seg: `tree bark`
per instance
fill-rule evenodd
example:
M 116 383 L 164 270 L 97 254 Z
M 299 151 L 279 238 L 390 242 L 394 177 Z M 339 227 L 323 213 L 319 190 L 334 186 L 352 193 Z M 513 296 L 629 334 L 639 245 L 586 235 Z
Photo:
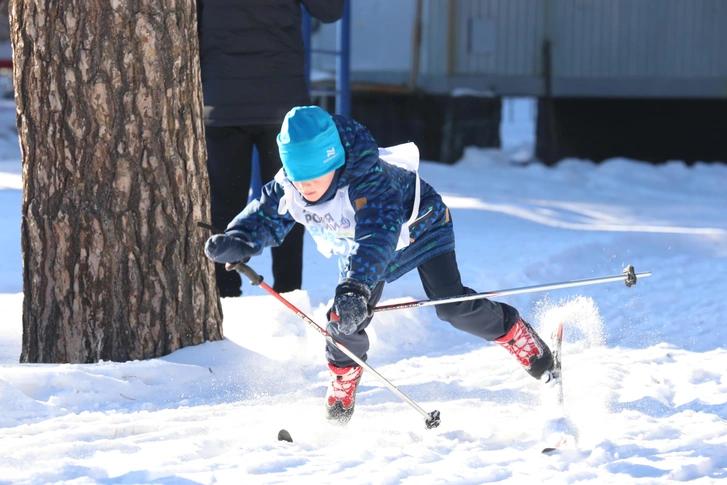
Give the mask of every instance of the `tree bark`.
M 10 7 L 18 127 L 23 161 L 22 249 L 24 289 L 22 362 L 94 362 L 100 360 L 124 361 L 162 356 L 180 347 L 222 338 L 221 309 L 212 266 L 201 251 L 207 234 L 195 226 L 198 221 L 209 220 L 209 190 L 207 177 L 195 1 L 189 0 L 70 0 L 64 1 L 14 0 Z

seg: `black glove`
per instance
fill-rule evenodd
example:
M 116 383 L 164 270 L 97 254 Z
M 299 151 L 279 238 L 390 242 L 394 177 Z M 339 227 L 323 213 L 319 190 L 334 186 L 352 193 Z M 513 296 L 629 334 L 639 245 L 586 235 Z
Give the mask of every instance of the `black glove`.
M 371 311 L 368 304 L 371 294 L 370 289 L 366 285 L 353 280 L 346 280 L 337 286 L 334 300 L 333 311 L 338 317 L 338 320 L 332 319 L 328 326 L 336 325 L 339 333 L 346 335 L 350 335 L 356 332 L 359 326 L 364 320 L 372 315 Z
M 255 251 L 251 244 L 237 237 L 225 234 L 212 235 L 207 241 L 204 250 L 207 257 L 217 263 L 230 263 L 247 262 L 251 256 L 255 255 Z

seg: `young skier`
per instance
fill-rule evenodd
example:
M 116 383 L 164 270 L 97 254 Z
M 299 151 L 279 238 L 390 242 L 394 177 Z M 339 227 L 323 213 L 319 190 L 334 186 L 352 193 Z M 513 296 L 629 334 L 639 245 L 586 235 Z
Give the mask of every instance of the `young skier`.
M 317 106 L 300 106 L 286 113 L 277 141 L 283 166 L 274 179 L 264 186 L 260 199 L 252 201 L 228 226 L 224 234 L 211 236 L 205 246 L 205 254 L 217 263 L 236 263 L 261 253 L 264 247 L 279 245 L 296 221 L 302 223 L 314 238 L 320 251 L 327 256 L 338 254 L 340 273 L 329 318 L 328 333 L 365 361 L 369 345 L 366 329 L 372 318 L 371 308 L 380 300 L 385 281 L 390 283 L 416 267 L 428 298 L 441 298 L 476 293 L 462 284 L 456 260 L 452 218 L 440 195 L 415 172 L 380 159 L 378 146 L 367 129 L 354 120 L 330 115 Z M 525 370 L 535 378 L 549 379 L 554 360 L 546 344 L 512 306 L 486 299 L 478 299 L 435 306 L 438 317 L 456 328 L 489 341 L 495 341 L 516 357 Z M 326 354 L 332 379 L 326 397 L 328 418 L 347 422 L 353 413 L 356 391 L 363 369 L 336 348 L 327 343 Z

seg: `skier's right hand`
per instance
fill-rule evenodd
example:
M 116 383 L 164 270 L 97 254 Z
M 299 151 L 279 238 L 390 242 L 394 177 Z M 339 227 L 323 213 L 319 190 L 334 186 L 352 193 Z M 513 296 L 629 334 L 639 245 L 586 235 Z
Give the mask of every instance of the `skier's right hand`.
M 255 253 L 254 247 L 249 243 L 237 237 L 225 234 L 218 234 L 210 237 L 206 242 L 204 250 L 207 257 L 217 263 L 232 263 L 247 262 Z
M 351 335 L 359 330 L 359 326 L 368 318 L 372 316 L 373 314 L 368 304 L 371 294 L 369 288 L 364 284 L 351 279 L 346 279 L 337 286 L 333 307 L 328 315 L 329 319 L 328 332 L 334 335 L 342 334 L 345 335 Z

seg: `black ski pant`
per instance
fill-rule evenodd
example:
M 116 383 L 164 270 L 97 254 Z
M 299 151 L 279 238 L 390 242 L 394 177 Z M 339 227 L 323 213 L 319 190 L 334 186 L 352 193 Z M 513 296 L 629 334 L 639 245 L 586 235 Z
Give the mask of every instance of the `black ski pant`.
M 243 126 L 206 127 L 207 165 L 210 182 L 212 223 L 216 228 L 223 229 L 246 206 L 251 183 L 253 146 L 256 146 L 259 154 L 260 172 L 263 184 L 271 180 L 282 166 L 279 156 L 278 148 L 275 140 L 279 129 L 279 125 L 253 125 Z M 302 252 L 304 227 L 297 223 L 280 246 L 272 248 L 272 270 L 274 281 L 273 288 L 280 293 L 300 289 L 302 280 Z M 236 271 L 226 271 L 223 264 L 215 264 L 217 286 L 222 296 L 240 296 L 241 278 Z
M 518 311 L 512 306 L 483 298 L 474 300 L 435 305 L 436 313 L 440 319 L 449 323 L 456 328 L 486 340 L 491 341 L 503 336 L 519 318 Z M 433 258 L 420 265 L 417 269 L 426 294 L 431 299 L 451 297 L 475 293 L 475 291 L 462 285 L 454 251 Z M 365 330 L 372 318 L 367 318 L 359 327 L 358 331 L 350 335 L 344 335 L 335 331 L 337 327 L 332 325 L 334 340 L 340 342 L 357 356 L 365 360 L 369 347 L 369 339 Z M 339 350 L 327 343 L 326 348 L 326 355 L 329 362 L 339 367 L 355 365 L 353 361 Z M 372 290 L 369 305 L 373 307 L 380 299 L 385 282 L 381 282 Z

